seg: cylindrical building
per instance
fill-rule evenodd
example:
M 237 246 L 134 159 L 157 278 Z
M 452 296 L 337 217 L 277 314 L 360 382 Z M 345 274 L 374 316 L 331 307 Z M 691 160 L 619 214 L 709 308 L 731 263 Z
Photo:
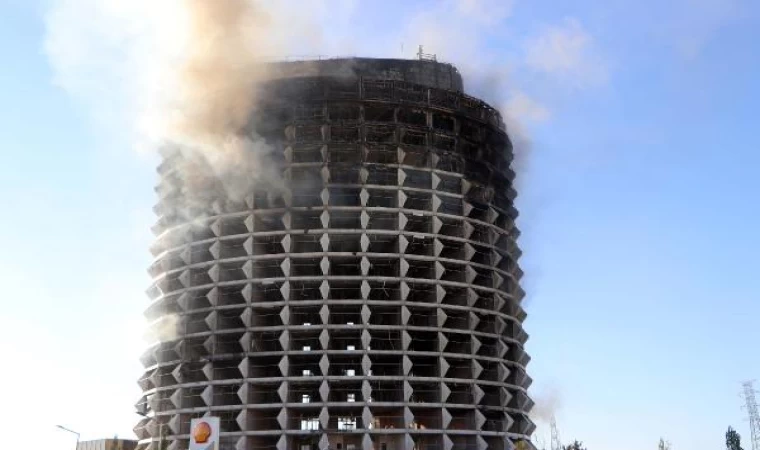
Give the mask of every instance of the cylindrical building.
M 251 132 L 265 139 L 285 188 L 255 186 L 242 198 L 232 198 L 212 182 L 203 205 L 181 206 L 191 216 L 176 214 L 187 180 L 176 174 L 182 154 L 167 152 L 160 168 L 156 260 L 150 270 L 155 280 L 149 292 L 153 301 L 145 313 L 156 330 L 172 329 L 142 356 L 146 371 L 139 382 L 145 393 L 137 408 L 144 417 L 135 429 L 143 449 L 187 449 L 190 419 L 206 415 L 221 417 L 222 449 L 333 450 L 506 450 L 532 433 L 525 342 L 518 256 L 512 147 L 499 113 L 480 100 L 464 94 L 461 76 L 453 66 L 436 62 L 363 58 L 281 63 L 259 100 Z

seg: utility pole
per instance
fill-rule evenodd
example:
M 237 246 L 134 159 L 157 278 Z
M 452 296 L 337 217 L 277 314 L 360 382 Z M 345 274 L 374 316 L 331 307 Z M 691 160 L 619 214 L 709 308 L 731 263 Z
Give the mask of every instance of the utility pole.
M 60 429 L 76 435 L 76 445 L 75 449 L 78 450 L 79 446 L 80 437 L 80 433 L 67 428 L 61 425 L 56 425 L 56 427 Z

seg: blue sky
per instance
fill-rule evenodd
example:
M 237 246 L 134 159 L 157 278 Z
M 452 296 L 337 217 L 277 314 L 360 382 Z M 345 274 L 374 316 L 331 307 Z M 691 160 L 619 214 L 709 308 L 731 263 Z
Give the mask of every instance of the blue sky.
M 563 440 L 582 439 L 590 449 L 629 450 L 654 447 L 662 435 L 677 449 L 709 450 L 722 447 L 727 426 L 738 428 L 748 449 L 749 433 L 741 406 L 741 381 L 760 376 L 760 362 L 753 352 L 760 337 L 756 255 L 760 253 L 756 129 L 760 99 L 759 4 L 746 0 L 672 0 L 665 5 L 649 0 L 494 2 L 469 0 L 426 2 L 323 0 L 298 9 L 298 19 L 323 31 L 307 44 L 283 44 L 278 54 L 411 56 L 418 44 L 461 67 L 471 90 L 507 110 L 513 130 L 532 142 L 523 155 L 520 206 L 530 354 L 536 397 L 554 406 Z M 136 420 L 131 407 L 138 398 L 140 331 L 150 253 L 155 155 L 134 149 L 144 141 L 135 131 L 149 78 L 154 33 L 168 16 L 153 17 L 149 1 L 58 0 L 44 1 L 0 0 L 0 52 L 5 63 L 0 75 L 0 150 L 0 195 L 6 199 L 5 220 L 0 221 L 0 284 L 3 288 L 0 352 L 7 358 L 0 376 L 5 396 L 0 421 L 55 448 L 68 448 L 72 437 L 53 428 L 57 422 L 82 432 L 85 438 L 128 436 Z

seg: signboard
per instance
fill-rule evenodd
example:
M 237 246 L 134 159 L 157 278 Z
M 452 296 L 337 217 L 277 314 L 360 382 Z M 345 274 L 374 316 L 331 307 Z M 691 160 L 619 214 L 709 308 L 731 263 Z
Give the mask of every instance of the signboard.
M 220 421 L 219 417 L 201 417 L 203 418 L 192 419 L 190 428 L 191 432 L 191 436 L 189 450 L 219 450 L 219 441 Z

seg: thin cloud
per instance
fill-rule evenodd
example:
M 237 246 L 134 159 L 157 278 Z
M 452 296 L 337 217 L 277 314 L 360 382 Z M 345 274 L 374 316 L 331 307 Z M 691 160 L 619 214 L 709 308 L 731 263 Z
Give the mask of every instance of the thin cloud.
M 508 99 L 505 107 L 507 111 L 516 116 L 521 117 L 525 120 L 531 122 L 544 122 L 550 119 L 551 113 L 547 107 L 524 92 L 517 91 Z
M 703 50 L 722 30 L 741 19 L 742 5 L 740 0 L 683 0 L 675 2 L 677 14 L 666 25 L 672 35 L 676 51 L 683 57 L 687 59 L 697 58 Z
M 502 21 L 511 15 L 514 7 L 514 1 L 510 0 L 455 0 L 456 10 L 460 15 L 477 21 L 482 24 L 491 25 Z
M 544 27 L 539 33 L 525 40 L 523 45 L 524 57 L 524 62 L 527 68 L 533 71 L 544 74 L 562 83 L 570 84 L 576 87 L 586 87 L 605 83 L 608 79 L 608 69 L 606 64 L 597 53 L 594 39 L 585 29 L 578 19 L 572 18 L 565 18 L 561 23 Z
M 136 146 L 146 144 L 143 139 L 149 137 L 148 112 L 154 110 L 156 104 L 164 101 L 162 93 L 168 82 L 163 76 L 165 63 L 177 60 L 185 37 L 181 33 L 187 19 L 180 0 L 164 0 L 157 2 L 146 0 L 135 0 L 128 2 L 117 0 L 53 0 L 45 15 L 46 30 L 44 49 L 52 70 L 53 82 L 90 110 L 91 116 L 110 129 L 124 129 Z

